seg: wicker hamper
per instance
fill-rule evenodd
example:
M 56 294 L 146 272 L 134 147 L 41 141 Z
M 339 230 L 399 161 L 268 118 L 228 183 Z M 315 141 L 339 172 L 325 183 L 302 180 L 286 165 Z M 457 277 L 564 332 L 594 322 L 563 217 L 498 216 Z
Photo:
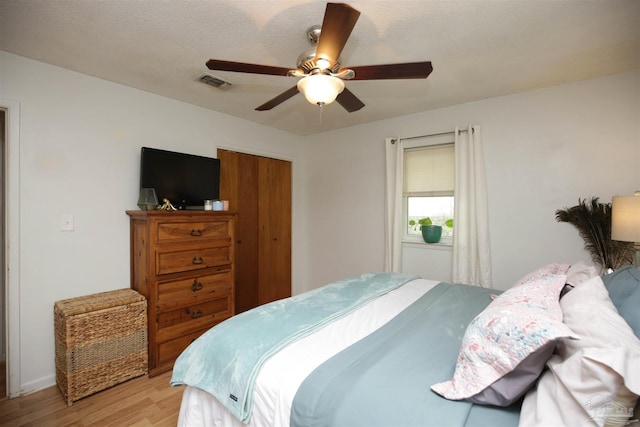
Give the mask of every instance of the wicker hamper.
M 84 397 L 135 377 L 146 374 L 148 369 L 147 342 L 147 313 L 145 297 L 131 289 L 122 289 L 54 302 L 56 381 L 68 405 Z

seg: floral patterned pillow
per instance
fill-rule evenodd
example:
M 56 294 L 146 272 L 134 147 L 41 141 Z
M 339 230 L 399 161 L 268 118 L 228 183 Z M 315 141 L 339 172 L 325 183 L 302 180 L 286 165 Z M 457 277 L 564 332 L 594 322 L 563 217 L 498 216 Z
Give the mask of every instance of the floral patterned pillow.
M 566 282 L 568 265 L 560 264 L 550 264 L 526 276 L 498 297 L 470 323 L 463 338 L 453 377 L 450 381 L 434 384 L 431 389 L 446 398 L 453 400 L 470 400 L 475 403 L 507 406 L 524 394 L 537 378 L 544 368 L 544 363 L 551 355 L 556 339 L 568 337 L 577 338 L 573 332 L 562 323 L 562 313 L 559 303 L 559 294 Z M 502 378 L 510 380 L 509 387 L 499 383 Z M 524 381 L 517 371 L 525 371 Z M 509 395 L 505 396 L 500 390 L 508 390 Z

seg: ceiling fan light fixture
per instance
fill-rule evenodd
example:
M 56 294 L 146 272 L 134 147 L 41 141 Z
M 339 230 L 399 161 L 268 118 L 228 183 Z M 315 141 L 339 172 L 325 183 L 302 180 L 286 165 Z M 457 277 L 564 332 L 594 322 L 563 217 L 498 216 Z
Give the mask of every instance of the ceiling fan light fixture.
M 327 59 L 323 58 L 317 58 L 316 61 L 316 65 L 319 70 L 323 71 L 329 68 L 332 62 Z
M 343 81 L 339 78 L 324 74 L 316 74 L 305 77 L 298 81 L 297 86 L 298 90 L 304 95 L 308 102 L 312 104 L 325 105 L 334 102 L 336 98 L 344 89 L 345 85 Z
M 256 108 L 257 111 L 268 111 L 301 92 L 310 103 L 322 106 L 336 100 L 349 113 L 357 111 L 366 106 L 358 97 L 345 87 L 343 80 L 378 80 L 401 79 L 425 79 L 433 70 L 431 62 L 427 61 L 407 63 L 360 66 L 345 68 L 341 66 L 340 56 L 360 15 L 359 11 L 345 3 L 335 3 L 329 2 L 326 6 L 322 26 L 315 26 L 309 29 L 307 33 L 313 47 L 301 53 L 298 57 L 296 69 L 215 59 L 211 59 L 206 62 L 207 69 L 214 70 L 300 78 L 297 85 L 288 89 Z

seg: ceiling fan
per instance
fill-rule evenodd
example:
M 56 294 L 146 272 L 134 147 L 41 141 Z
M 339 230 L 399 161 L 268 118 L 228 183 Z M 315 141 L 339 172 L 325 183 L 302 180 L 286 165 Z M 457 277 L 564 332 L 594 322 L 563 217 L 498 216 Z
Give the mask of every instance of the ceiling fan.
M 428 77 L 433 69 L 430 61 L 420 62 L 362 66 L 342 68 L 339 57 L 361 13 L 345 3 L 328 3 L 326 8 L 322 26 L 311 27 L 307 32 L 309 40 L 317 47 L 304 52 L 299 56 L 296 69 L 211 59 L 206 64 L 210 70 L 227 71 L 271 75 L 302 77 L 296 85 L 256 108 L 259 111 L 270 110 L 302 91 L 308 101 L 321 107 L 336 100 L 347 112 L 359 111 L 364 106 L 363 102 L 345 87 L 344 80 L 416 79 Z

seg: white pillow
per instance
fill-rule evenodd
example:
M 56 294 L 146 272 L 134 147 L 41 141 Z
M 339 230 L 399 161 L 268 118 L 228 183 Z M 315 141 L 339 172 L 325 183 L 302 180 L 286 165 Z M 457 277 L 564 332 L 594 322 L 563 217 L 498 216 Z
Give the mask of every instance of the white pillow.
M 626 322 L 617 312 L 600 277 L 596 276 L 580 285 L 564 296 L 560 303 L 564 316 L 564 323 L 580 336 L 581 340 L 564 340 L 558 345 L 557 354 L 546 363 L 549 368 L 541 377 L 536 388 L 527 393 L 521 410 L 520 427 L 562 424 L 587 426 L 624 425 L 632 415 L 640 390 L 640 342 Z
M 579 261 L 578 263 L 572 264 L 567 272 L 567 284 L 575 287 L 598 275 L 598 273 L 595 267 L 583 261 Z

